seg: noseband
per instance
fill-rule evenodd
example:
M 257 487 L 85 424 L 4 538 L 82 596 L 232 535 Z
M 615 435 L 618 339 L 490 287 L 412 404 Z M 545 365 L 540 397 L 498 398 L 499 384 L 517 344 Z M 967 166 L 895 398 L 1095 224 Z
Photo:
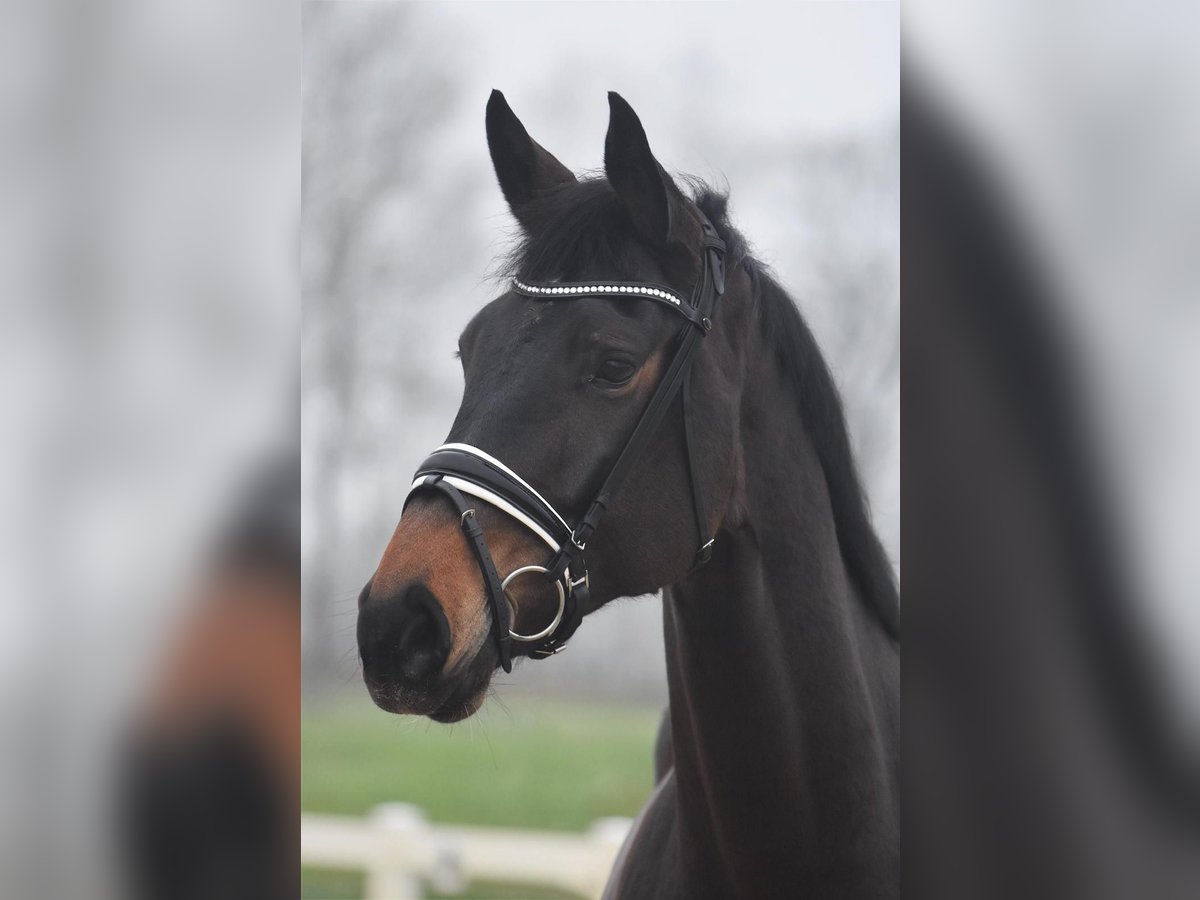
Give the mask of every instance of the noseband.
M 677 395 L 682 394 L 685 447 L 700 545 L 693 567 L 709 562 L 714 544 L 699 485 L 693 451 L 690 392 L 690 364 L 701 337 L 711 331 L 716 303 L 724 291 L 724 244 L 703 214 L 702 272 L 689 300 L 660 285 L 639 282 L 565 283 L 531 284 L 514 280 L 513 291 L 540 301 L 606 297 L 641 299 L 661 303 L 683 318 L 672 360 L 621 452 L 584 516 L 573 527 L 555 508 L 509 466 L 474 446 L 455 442 L 438 448 L 419 467 L 405 505 L 417 492 L 435 490 L 450 498 L 460 516 L 460 524 L 473 550 L 485 582 L 501 666 L 511 672 L 512 641 L 530 645 L 529 656 L 540 660 L 562 650 L 588 610 L 590 584 L 584 553 L 603 516 Z M 548 546 L 551 555 L 544 566 L 522 566 L 501 579 L 468 496 L 489 503 L 518 522 Z M 535 634 L 523 635 L 512 631 L 513 611 L 504 593 L 513 580 L 539 574 L 555 587 L 559 606 L 551 624 Z

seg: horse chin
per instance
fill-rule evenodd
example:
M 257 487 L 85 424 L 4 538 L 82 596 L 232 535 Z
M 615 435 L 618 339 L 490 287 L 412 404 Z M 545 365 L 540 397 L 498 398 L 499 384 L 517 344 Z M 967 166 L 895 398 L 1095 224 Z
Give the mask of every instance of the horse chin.
M 425 713 L 432 720 L 445 724 L 457 722 L 467 718 L 477 712 L 482 706 L 488 692 L 495 667 L 494 655 L 487 652 L 487 648 L 482 648 L 470 665 L 461 670 L 454 682 L 452 689 L 440 699 L 435 708 Z
M 437 709 L 428 714 L 429 718 L 442 724 L 449 724 L 464 720 L 478 711 L 481 707 L 487 694 L 487 685 L 484 685 L 464 700 L 453 696 L 445 703 Z

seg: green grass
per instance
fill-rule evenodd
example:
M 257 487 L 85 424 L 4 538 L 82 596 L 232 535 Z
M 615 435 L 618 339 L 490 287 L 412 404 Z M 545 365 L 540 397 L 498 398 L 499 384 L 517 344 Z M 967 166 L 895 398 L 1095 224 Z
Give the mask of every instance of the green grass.
M 363 895 L 363 879 L 359 873 L 318 870 L 306 870 L 302 872 L 301 900 L 355 900 Z M 579 900 L 573 896 L 544 887 L 486 883 L 471 883 L 465 893 L 451 896 L 429 891 L 424 895 L 431 900 L 460 900 L 464 898 L 486 898 L 490 900 Z
M 380 802 L 399 801 L 417 804 L 431 821 L 439 822 L 578 831 L 602 816 L 635 816 L 652 788 L 652 749 L 659 713 L 655 710 L 572 705 L 507 697 L 502 705 L 493 699 L 476 717 L 453 726 L 390 716 L 361 700 L 307 712 L 302 725 L 303 763 L 301 794 L 303 811 L 364 815 Z M 361 896 L 361 878 L 355 873 L 305 871 L 301 888 L 304 898 L 347 898 Z M 563 895 L 531 888 L 473 885 L 469 896 L 547 898 Z

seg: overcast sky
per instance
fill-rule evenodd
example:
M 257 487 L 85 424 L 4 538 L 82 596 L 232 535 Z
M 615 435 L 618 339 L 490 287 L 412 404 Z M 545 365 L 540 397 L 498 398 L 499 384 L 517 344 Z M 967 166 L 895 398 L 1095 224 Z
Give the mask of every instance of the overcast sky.
M 467 47 L 472 58 L 461 73 L 466 95 L 480 97 L 461 112 L 479 118 L 488 90 L 502 89 L 519 116 L 535 119 L 544 106 L 578 105 L 578 118 L 571 116 L 571 133 L 554 132 L 553 121 L 527 121 L 530 130 L 576 171 L 599 165 L 608 112 L 605 93 L 614 89 L 629 100 L 647 124 L 659 124 L 651 143 L 670 168 L 705 173 L 710 163 L 704 147 L 689 143 L 682 120 L 708 114 L 732 135 L 769 134 L 781 140 L 832 138 L 883 127 L 899 119 L 899 16 L 894 4 L 789 3 L 743 5 L 734 16 L 728 3 L 638 4 L 635 18 L 626 4 L 618 17 L 612 3 L 464 3 L 430 4 L 422 11 L 431 24 L 431 53 L 457 55 Z M 560 76 L 571 71 L 569 84 Z

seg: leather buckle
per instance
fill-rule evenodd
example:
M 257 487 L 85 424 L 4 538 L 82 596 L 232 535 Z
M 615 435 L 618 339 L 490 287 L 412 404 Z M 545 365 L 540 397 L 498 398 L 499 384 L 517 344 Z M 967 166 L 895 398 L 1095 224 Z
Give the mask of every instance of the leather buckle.
M 715 537 L 704 544 L 697 552 L 694 564 L 693 569 L 699 568 L 711 561 Z

